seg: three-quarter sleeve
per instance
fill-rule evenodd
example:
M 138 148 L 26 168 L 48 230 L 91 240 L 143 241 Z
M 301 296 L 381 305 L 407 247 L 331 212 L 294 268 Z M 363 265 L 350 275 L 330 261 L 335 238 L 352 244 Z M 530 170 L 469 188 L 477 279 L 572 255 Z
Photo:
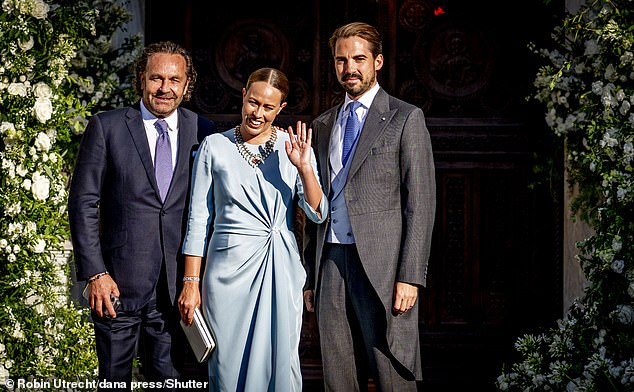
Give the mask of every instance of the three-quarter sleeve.
M 200 145 L 195 157 L 192 170 L 192 178 L 189 210 L 186 229 L 183 246 L 183 253 L 188 255 L 199 256 L 203 256 L 207 246 L 208 233 L 212 226 L 212 222 L 214 207 L 213 192 L 212 161 L 210 137 L 206 137 Z

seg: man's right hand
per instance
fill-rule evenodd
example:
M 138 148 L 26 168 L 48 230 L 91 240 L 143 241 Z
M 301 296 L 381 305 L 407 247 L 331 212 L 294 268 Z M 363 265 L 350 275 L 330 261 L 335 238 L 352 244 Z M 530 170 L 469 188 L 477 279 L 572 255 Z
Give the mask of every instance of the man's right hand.
M 303 295 L 304 299 L 304 301 L 307 311 L 312 312 L 314 312 L 314 290 L 305 290 Z
M 109 315 L 114 319 L 116 316 L 116 312 L 110 299 L 111 293 L 116 297 L 120 296 L 119 290 L 117 285 L 109 274 L 106 275 L 102 276 L 88 284 L 89 285 L 88 292 L 88 297 L 87 299 L 91 309 L 97 313 L 101 318 L 105 315 L 103 311 L 104 307 Z

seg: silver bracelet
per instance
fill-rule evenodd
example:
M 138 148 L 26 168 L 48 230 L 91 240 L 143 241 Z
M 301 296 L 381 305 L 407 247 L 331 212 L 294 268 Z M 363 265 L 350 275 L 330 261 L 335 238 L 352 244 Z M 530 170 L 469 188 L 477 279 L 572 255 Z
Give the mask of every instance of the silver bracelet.
M 201 279 L 197 276 L 184 276 L 183 278 L 183 282 L 190 281 L 199 282 L 200 280 Z
M 87 278 L 87 283 L 89 284 L 93 282 L 106 275 L 109 275 L 109 273 L 108 271 L 104 271 L 104 272 L 99 273 L 93 276 L 88 279 Z

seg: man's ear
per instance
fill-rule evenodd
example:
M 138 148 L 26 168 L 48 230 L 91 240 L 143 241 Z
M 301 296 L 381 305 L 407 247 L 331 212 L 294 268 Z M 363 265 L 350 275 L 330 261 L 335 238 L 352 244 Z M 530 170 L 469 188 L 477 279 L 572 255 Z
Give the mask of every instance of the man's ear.
M 188 90 L 191 79 L 189 78 L 188 77 L 186 84 L 185 83 L 183 94 L 186 95 Z
M 377 71 L 381 69 L 383 65 L 384 61 L 383 55 L 382 54 L 378 54 L 374 61 L 375 66 L 375 70 Z
M 141 72 L 138 77 L 140 81 L 141 87 L 141 91 L 145 91 L 145 77 L 144 79 L 145 73 L 143 72 Z

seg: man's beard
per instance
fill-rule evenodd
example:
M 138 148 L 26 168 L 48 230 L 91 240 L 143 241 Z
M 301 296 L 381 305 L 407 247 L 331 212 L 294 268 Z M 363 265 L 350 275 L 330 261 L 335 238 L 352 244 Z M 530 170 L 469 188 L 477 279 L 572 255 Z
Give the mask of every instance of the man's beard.
M 364 79 L 363 75 L 356 73 L 353 74 L 348 74 L 344 75 L 340 81 L 340 83 L 349 96 L 354 98 L 358 97 L 362 95 L 366 92 L 374 85 L 376 78 L 374 74 L 367 82 Z M 359 83 L 351 84 L 347 83 L 347 80 L 352 76 L 357 77 Z

